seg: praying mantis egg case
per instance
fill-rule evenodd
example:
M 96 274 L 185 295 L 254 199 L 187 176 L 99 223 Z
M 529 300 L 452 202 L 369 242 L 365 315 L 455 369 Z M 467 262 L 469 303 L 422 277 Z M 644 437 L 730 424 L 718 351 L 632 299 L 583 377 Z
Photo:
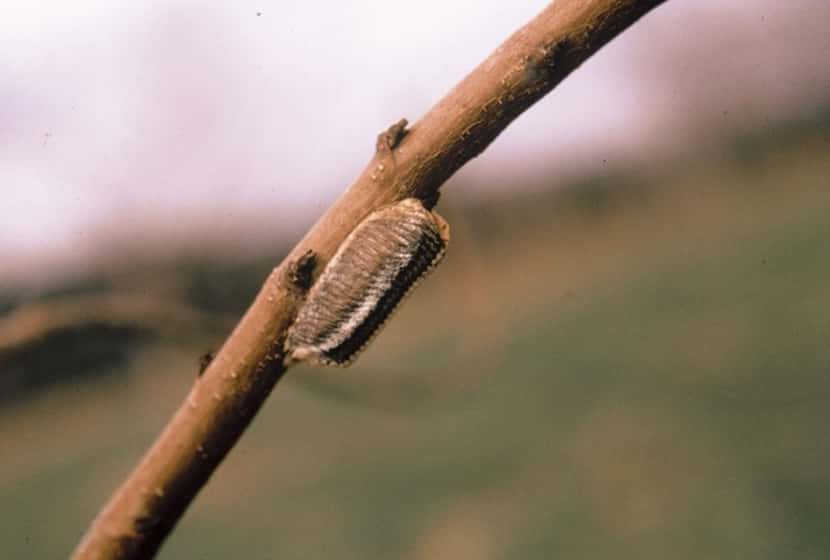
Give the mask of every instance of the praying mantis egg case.
M 310 290 L 286 339 L 286 353 L 290 361 L 300 361 L 316 365 L 347 366 L 371 340 L 409 292 L 443 258 L 449 239 L 449 226 L 441 216 L 425 208 L 418 199 L 409 198 L 371 213 L 347 236 Z

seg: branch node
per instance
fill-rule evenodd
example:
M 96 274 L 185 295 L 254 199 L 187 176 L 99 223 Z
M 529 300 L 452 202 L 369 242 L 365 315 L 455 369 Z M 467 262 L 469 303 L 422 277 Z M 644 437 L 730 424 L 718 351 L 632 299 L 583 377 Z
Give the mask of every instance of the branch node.
M 317 256 L 314 251 L 308 250 L 298 258 L 290 263 L 288 269 L 288 278 L 292 285 L 304 292 L 311 288 L 313 277 L 313 272 L 317 262 Z
M 376 149 L 377 153 L 389 153 L 397 147 L 409 132 L 406 128 L 408 123 L 407 119 L 403 118 L 391 125 L 387 130 L 380 133 L 377 138 L 376 145 Z
M 204 372 L 208 367 L 213 360 L 214 356 L 214 351 L 210 350 L 201 355 L 199 358 L 199 369 L 197 377 L 201 377 Z

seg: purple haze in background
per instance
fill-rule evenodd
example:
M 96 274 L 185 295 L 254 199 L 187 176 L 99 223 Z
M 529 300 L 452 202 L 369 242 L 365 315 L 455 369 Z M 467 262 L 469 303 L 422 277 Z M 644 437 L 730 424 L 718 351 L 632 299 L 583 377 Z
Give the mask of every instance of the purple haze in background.
M 95 1 L 5 2 L 0 9 L 0 217 L 0 284 L 33 283 L 56 273 L 82 269 L 95 257 L 123 246 L 177 247 L 208 242 L 255 248 L 307 228 L 369 161 L 376 133 L 405 115 L 412 123 L 510 34 L 547 4 L 541 1 L 462 0 L 397 3 L 370 0 L 335 3 L 290 3 L 155 1 L 136 3 Z M 830 3 L 820 0 L 671 1 L 620 37 L 511 126 L 486 153 L 458 173 L 471 184 L 515 188 L 536 169 L 556 170 L 551 186 L 599 166 L 635 163 L 714 145 L 732 131 L 773 121 L 827 101 L 830 84 Z

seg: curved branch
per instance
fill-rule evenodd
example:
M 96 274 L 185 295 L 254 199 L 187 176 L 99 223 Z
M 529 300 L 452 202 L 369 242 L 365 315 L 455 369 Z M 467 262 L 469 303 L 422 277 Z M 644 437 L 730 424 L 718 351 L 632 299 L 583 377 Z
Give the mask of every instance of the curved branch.
M 359 177 L 269 276 L 255 300 L 153 446 L 99 514 L 73 555 L 77 559 L 147 558 L 156 551 L 205 482 L 238 439 L 285 370 L 282 342 L 304 296 L 303 282 L 297 282 L 297 270 L 308 266 L 308 254 L 316 256 L 313 274 L 318 274 L 351 230 L 373 210 L 407 197 L 418 197 L 429 206 L 436 202 L 440 186 L 462 165 L 483 151 L 511 121 L 542 97 L 598 49 L 664 0 L 557 0 L 506 41 L 408 131 L 399 122 L 378 138 L 377 152 Z
M 56 300 L 24 304 L 0 318 L 0 362 L 6 356 L 27 347 L 33 346 L 55 333 L 97 324 L 116 326 L 131 326 L 166 335 L 172 335 L 183 330 L 191 330 L 209 325 L 225 324 L 226 316 L 218 317 L 181 302 L 139 295 L 106 293 L 102 294 L 67 297 Z

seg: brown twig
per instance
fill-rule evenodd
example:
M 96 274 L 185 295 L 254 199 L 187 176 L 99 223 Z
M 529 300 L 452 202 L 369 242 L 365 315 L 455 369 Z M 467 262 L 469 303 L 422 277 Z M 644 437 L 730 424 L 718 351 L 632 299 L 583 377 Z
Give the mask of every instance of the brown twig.
M 467 161 L 481 153 L 511 121 L 543 96 L 598 49 L 664 0 L 557 0 L 507 40 L 408 131 L 403 120 L 378 137 L 376 153 L 365 170 L 269 276 L 253 303 L 150 450 L 100 513 L 73 554 L 75 559 L 147 558 L 153 555 L 204 483 L 238 439 L 284 371 L 282 342 L 304 296 L 307 280 L 318 273 L 350 231 L 371 211 L 407 197 L 418 197 L 428 205 L 435 203 L 440 186 Z

